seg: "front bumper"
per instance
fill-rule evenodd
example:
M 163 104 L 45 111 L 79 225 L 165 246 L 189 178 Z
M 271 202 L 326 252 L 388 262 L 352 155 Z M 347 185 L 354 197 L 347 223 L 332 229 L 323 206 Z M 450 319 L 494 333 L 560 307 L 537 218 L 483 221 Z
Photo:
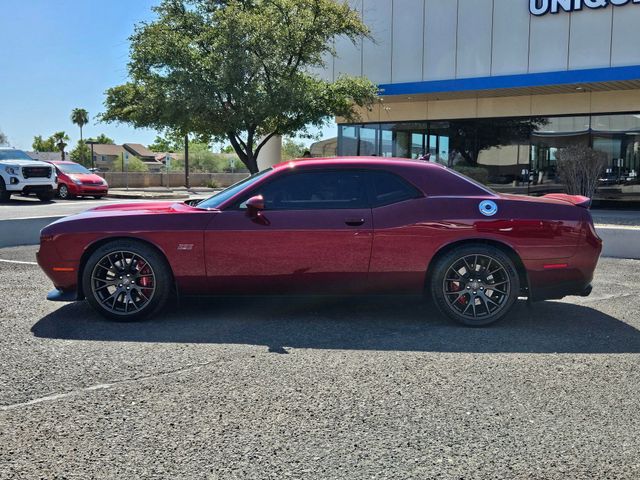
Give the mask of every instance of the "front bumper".
M 45 183 L 39 182 L 17 181 L 17 182 L 6 184 L 6 190 L 13 193 L 22 193 L 26 194 L 35 193 L 42 193 L 51 191 L 57 189 L 57 183 Z
M 108 191 L 108 186 L 100 185 L 80 185 L 75 184 L 69 186 L 69 190 L 72 194 L 77 195 L 107 195 Z

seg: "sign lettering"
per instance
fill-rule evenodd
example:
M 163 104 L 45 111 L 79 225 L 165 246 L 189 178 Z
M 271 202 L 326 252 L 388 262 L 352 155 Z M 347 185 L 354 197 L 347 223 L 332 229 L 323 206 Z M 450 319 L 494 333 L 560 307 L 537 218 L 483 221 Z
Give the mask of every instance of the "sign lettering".
M 549 13 L 556 14 L 562 11 L 567 12 L 579 11 L 586 7 L 590 9 L 599 9 L 606 8 L 610 5 L 617 6 L 621 6 L 629 4 L 640 4 L 640 0 L 530 0 L 530 13 L 537 16 L 542 16 Z

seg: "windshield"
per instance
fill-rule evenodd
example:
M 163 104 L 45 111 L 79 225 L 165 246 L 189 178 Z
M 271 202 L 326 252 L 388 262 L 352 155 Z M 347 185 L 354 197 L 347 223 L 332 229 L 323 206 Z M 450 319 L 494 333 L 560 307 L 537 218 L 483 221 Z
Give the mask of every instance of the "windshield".
M 208 209 L 217 208 L 227 200 L 246 188 L 252 185 L 264 175 L 272 170 L 271 168 L 267 169 L 252 175 L 212 196 L 195 205 L 199 208 Z
M 66 174 L 92 174 L 89 170 L 82 165 L 73 163 L 67 164 L 58 164 L 56 165 L 59 170 Z
M 0 151 L 0 160 L 27 160 L 31 161 L 34 160 L 24 152 L 20 150 L 12 149 L 4 149 Z

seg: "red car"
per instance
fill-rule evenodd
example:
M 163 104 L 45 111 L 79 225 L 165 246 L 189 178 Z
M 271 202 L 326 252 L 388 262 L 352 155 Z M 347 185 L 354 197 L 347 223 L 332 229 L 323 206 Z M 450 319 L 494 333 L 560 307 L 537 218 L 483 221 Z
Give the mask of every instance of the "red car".
M 92 196 L 98 200 L 108 194 L 108 183 L 103 178 L 77 163 L 69 161 L 52 161 L 51 163 L 55 166 L 58 178 L 58 188 L 57 193 L 59 198 L 64 199 L 71 199 L 80 196 Z
M 602 243 L 595 232 L 586 197 L 556 195 L 539 198 L 498 194 L 456 172 L 436 164 L 417 160 L 357 158 L 303 160 L 283 163 L 252 176 L 197 204 L 162 202 L 102 206 L 58 221 L 42 229 L 38 262 L 56 287 L 47 298 L 62 301 L 87 300 L 102 315 L 115 320 L 136 320 L 158 312 L 172 295 L 235 294 L 430 294 L 444 314 L 467 325 L 487 325 L 505 316 L 519 296 L 539 300 L 589 294 Z

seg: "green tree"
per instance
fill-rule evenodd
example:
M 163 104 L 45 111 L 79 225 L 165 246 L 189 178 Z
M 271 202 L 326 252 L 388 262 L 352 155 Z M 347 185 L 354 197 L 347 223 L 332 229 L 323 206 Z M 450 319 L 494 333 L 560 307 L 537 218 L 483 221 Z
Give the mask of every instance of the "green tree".
M 83 139 L 83 129 L 84 125 L 88 124 L 89 120 L 89 115 L 87 110 L 80 108 L 76 108 L 72 110 L 71 117 L 71 122 L 78 126 L 80 130 L 80 141 L 84 140 Z
M 128 161 L 128 165 L 126 166 L 124 171 L 133 172 L 146 172 L 149 170 L 147 165 L 141 160 L 137 157 L 129 154 Z M 112 163 L 112 171 L 119 172 L 123 171 L 122 159 L 118 159 Z
M 89 115 L 86 109 L 80 108 L 73 108 L 71 115 L 71 122 L 78 126 L 80 130 L 80 142 L 74 150 L 77 154 L 84 154 L 86 150 L 81 147 L 78 151 L 78 147 L 83 141 L 83 129 L 84 125 L 88 124 L 89 120 Z M 84 164 L 84 156 L 74 161 Z
M 234 153 L 235 151 L 232 145 L 226 145 L 220 149 L 220 153 L 225 153 L 229 154 L 230 153 Z
M 32 149 L 37 152 L 52 152 L 56 150 L 55 139 L 51 136 L 45 139 L 40 135 L 34 136 L 34 138 L 32 145 Z
M 6 135 L 1 131 L 0 132 L 0 145 L 8 143 L 8 139 Z
M 69 139 L 68 135 L 63 131 L 53 133 L 52 137 L 55 147 L 61 152 L 61 158 L 64 162 L 65 158 L 65 149 L 68 143 L 66 143 Z
M 91 167 L 91 160 L 90 162 L 91 155 L 91 151 L 88 145 L 83 141 L 79 141 L 74 149 L 70 152 L 69 156 L 72 161 L 79 163 L 87 167 Z
M 367 79 L 342 76 L 332 84 L 308 72 L 324 66 L 324 58 L 333 53 L 332 40 L 344 36 L 355 42 L 370 33 L 358 14 L 346 4 L 330 0 L 164 0 L 155 9 L 157 20 L 137 26 L 131 39 L 130 81 L 106 91 L 105 111 L 100 118 L 108 122 L 126 122 L 138 127 L 169 129 L 182 135 L 192 133 L 231 143 L 239 158 L 251 172 L 257 172 L 257 157 L 262 147 L 272 136 L 306 133 L 308 126 L 322 127 L 333 115 L 352 121 L 358 120 L 357 108 L 372 105 L 377 93 L 376 87 Z
M 152 151 L 161 152 L 176 152 L 184 149 L 185 136 L 176 132 L 168 131 L 162 136 L 156 136 L 155 142 L 147 147 Z M 207 144 L 209 142 L 202 142 L 200 138 L 195 140 L 199 143 L 203 143 Z
M 89 138 L 85 141 L 88 142 L 94 142 L 102 144 L 115 144 L 114 140 L 108 137 L 105 134 L 101 134 L 94 138 Z
M 287 137 L 283 139 L 282 148 L 282 160 L 289 160 L 303 157 L 304 153 L 307 149 L 303 142 L 297 142 L 292 139 Z

